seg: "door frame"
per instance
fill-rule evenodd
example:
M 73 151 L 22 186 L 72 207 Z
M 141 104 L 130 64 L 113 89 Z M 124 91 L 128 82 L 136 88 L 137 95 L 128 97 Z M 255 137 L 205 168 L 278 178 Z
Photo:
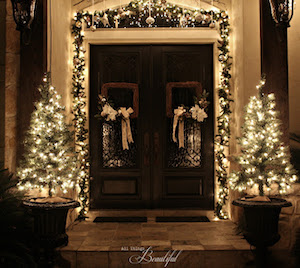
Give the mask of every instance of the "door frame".
M 90 45 L 150 45 L 154 44 L 167 45 L 190 45 L 213 44 L 213 84 L 214 116 L 214 133 L 217 133 L 217 118 L 219 115 L 219 100 L 217 88 L 219 83 L 220 78 L 219 74 L 220 70 L 220 65 L 218 59 L 219 52 L 218 45 L 219 34 L 217 29 L 195 28 L 153 28 L 133 29 L 101 29 L 94 32 L 88 29 L 84 29 L 85 34 L 85 38 L 83 43 L 83 47 L 86 51 L 85 66 L 86 66 L 85 73 L 85 85 L 86 96 L 89 101 L 90 97 L 90 90 L 89 86 L 90 76 Z M 214 167 L 214 204 L 216 204 L 218 200 L 218 183 Z M 89 102 L 88 100 L 86 109 L 87 113 L 87 126 L 90 126 L 89 117 Z M 214 164 L 216 159 L 214 153 Z

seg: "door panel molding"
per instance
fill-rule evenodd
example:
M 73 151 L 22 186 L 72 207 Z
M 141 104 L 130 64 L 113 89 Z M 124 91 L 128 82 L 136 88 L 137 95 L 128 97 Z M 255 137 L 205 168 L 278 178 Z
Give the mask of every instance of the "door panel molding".
M 214 44 L 204 45 L 141 45 L 91 46 L 90 105 L 90 140 L 93 145 L 91 149 L 91 174 L 94 178 L 91 182 L 91 202 L 93 208 L 178 208 L 187 207 L 192 208 L 213 209 L 214 203 L 214 102 Z M 93 116 L 97 111 L 95 96 L 104 83 L 117 83 L 136 83 L 139 87 L 139 114 L 136 125 L 138 129 L 136 144 L 138 148 L 137 153 L 138 163 L 136 167 L 126 168 L 106 168 L 102 167 L 100 139 L 101 125 Z M 170 144 L 168 130 L 169 126 L 166 111 L 166 86 L 170 83 L 185 83 L 189 81 L 199 82 L 210 94 L 209 98 L 210 104 L 207 121 L 201 124 L 201 166 L 173 168 L 167 166 L 167 151 Z M 126 67 L 126 62 L 129 58 L 118 63 L 118 56 L 122 59 L 123 55 L 135 55 L 136 59 L 130 63 L 130 68 Z M 105 69 L 109 63 L 109 59 L 113 59 L 114 63 L 110 65 L 109 69 Z M 129 70 L 131 68 L 136 74 Z

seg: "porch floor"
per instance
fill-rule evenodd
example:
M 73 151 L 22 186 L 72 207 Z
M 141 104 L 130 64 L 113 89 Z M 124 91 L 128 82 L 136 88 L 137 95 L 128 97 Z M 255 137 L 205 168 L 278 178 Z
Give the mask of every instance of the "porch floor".
M 72 264 L 67 267 L 117 267 L 140 267 L 145 265 L 136 265 L 130 264 L 128 260 L 132 255 L 140 254 L 144 248 L 152 247 L 153 252 L 153 256 L 163 256 L 170 250 L 183 250 L 176 263 L 169 263 L 167 267 L 244 267 L 245 263 L 253 258 L 249 244 L 245 241 L 241 235 L 237 235 L 235 229 L 235 224 L 228 220 L 224 221 L 214 221 L 212 212 L 204 213 L 212 222 L 182 223 L 159 223 L 155 222 L 155 216 L 199 216 L 204 214 L 198 211 L 167 211 L 161 210 L 107 211 L 106 210 L 89 212 L 89 217 L 86 221 L 80 222 L 76 222 L 69 227 L 67 231 L 69 238 L 69 242 L 68 246 L 61 248 L 61 256 Z M 94 223 L 95 216 L 148 216 L 148 222 L 144 223 Z M 146 267 L 164 267 L 163 263 L 146 264 Z

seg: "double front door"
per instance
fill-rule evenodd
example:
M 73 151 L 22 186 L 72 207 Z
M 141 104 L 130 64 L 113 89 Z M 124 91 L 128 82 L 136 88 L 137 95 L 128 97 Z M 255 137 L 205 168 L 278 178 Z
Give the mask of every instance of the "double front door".
M 90 92 L 89 96 L 90 108 L 90 147 L 91 175 L 90 192 L 91 208 L 192 208 L 213 209 L 214 191 L 214 149 L 213 142 L 214 138 L 213 127 L 214 118 L 213 95 L 213 45 L 134 45 L 122 46 L 112 45 L 106 46 L 92 45 L 90 49 Z M 184 120 L 184 148 L 180 148 L 172 139 L 173 127 L 173 110 L 182 104 L 188 107 L 194 106 L 194 98 L 198 91 L 204 89 L 209 92 L 209 100 L 208 117 L 202 124 L 191 120 Z M 133 108 L 134 112 L 129 120 L 134 143 L 129 143 L 129 149 L 124 150 L 122 140 L 123 136 L 121 120 L 111 121 L 99 120 L 95 116 L 98 112 L 98 94 L 104 95 L 116 107 Z

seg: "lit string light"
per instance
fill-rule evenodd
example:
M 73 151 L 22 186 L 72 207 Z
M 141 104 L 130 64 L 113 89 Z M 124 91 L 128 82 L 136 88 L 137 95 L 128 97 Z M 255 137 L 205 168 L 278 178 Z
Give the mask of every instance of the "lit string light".
M 280 127 L 281 122 L 278 118 L 278 113 L 275 109 L 275 94 L 264 94 L 262 89 L 265 84 L 264 78 L 257 87 L 258 91 L 257 96 L 251 97 L 249 103 L 245 109 L 246 111 L 244 124 L 242 128 L 242 137 L 238 139 L 243 152 L 237 159 L 240 166 L 240 171 L 235 171 L 230 174 L 229 179 L 229 186 L 235 190 L 242 191 L 256 186 L 259 191 L 260 196 L 265 195 L 265 191 L 270 192 L 272 185 L 277 184 L 279 194 L 287 194 L 292 184 L 297 180 L 296 171 L 293 167 L 290 162 L 289 148 L 280 141 L 282 134 Z
M 54 87 L 50 85 L 50 75 L 46 73 L 42 84 L 39 88 L 41 98 L 35 105 L 35 109 L 31 116 L 30 126 L 26 134 L 24 145 L 24 157 L 18 166 L 16 174 L 19 178 L 18 186 L 20 190 L 31 190 L 36 189 L 42 192 L 47 189 L 49 197 L 52 197 L 59 188 L 63 193 L 67 193 L 67 189 L 77 187 L 78 175 L 78 170 L 76 157 L 73 148 L 73 133 L 68 130 L 70 126 L 65 123 L 64 107 L 59 104 L 60 97 Z
M 231 110 L 230 105 L 232 101 L 230 91 L 231 65 L 229 53 L 229 34 L 230 30 L 229 17 L 226 11 L 206 11 L 202 9 L 198 10 L 193 10 L 184 8 L 159 0 L 152 1 L 152 13 L 155 20 L 153 24 L 149 25 L 146 21 L 149 15 L 148 8 L 149 1 L 143 0 L 131 1 L 127 6 L 122 9 L 123 13 L 119 13 L 118 9 L 107 9 L 104 11 L 95 11 L 93 15 L 95 19 L 92 19 L 92 14 L 86 11 L 80 11 L 75 14 L 72 26 L 72 32 L 74 36 L 74 41 L 73 43 L 75 47 L 73 61 L 74 65 L 73 74 L 73 94 L 74 102 L 73 109 L 76 135 L 77 139 L 78 151 L 82 165 L 81 189 L 79 198 L 82 203 L 81 217 L 86 214 L 88 207 L 88 180 L 89 176 L 88 153 L 87 135 L 85 106 L 86 106 L 84 86 L 84 68 L 85 64 L 84 55 L 85 51 L 82 47 L 84 38 L 83 30 L 83 23 L 86 23 L 88 30 L 92 25 L 96 28 L 132 28 L 137 27 L 141 28 L 152 27 L 207 27 L 213 22 L 219 23 L 219 31 L 221 40 L 219 40 L 219 60 L 221 68 L 219 89 L 218 90 L 220 110 L 220 114 L 217 118 L 218 124 L 217 134 L 215 139 L 216 173 L 219 187 L 215 214 L 218 218 L 227 219 L 227 214 L 223 209 L 228 197 L 228 188 L 227 184 L 228 172 L 228 167 L 226 153 L 225 151 L 228 146 L 230 137 L 230 118 Z M 185 16 L 184 26 L 180 22 L 180 18 Z M 118 17 L 118 23 L 115 22 Z M 90 24 L 92 20 L 94 25 Z

